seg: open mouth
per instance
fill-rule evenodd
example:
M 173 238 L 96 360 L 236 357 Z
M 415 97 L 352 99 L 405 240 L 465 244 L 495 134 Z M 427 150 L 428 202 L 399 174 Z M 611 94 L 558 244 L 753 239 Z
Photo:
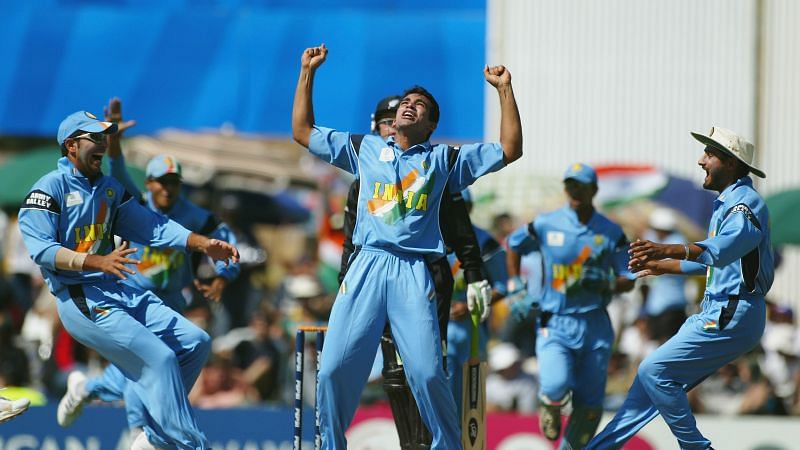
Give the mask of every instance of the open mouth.
M 412 111 L 414 110 L 405 110 L 401 115 L 401 117 L 406 119 L 413 120 L 416 118 L 416 114 Z

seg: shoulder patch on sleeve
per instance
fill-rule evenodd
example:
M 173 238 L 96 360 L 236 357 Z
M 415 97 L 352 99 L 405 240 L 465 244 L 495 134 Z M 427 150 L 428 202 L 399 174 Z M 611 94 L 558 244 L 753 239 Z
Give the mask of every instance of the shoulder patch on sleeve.
M 38 209 L 48 211 L 53 213 L 60 214 L 60 206 L 56 199 L 49 194 L 37 189 L 30 192 L 23 201 L 20 209 Z
M 730 209 L 726 217 L 734 213 L 741 213 L 745 215 L 745 216 L 754 226 L 760 230 L 761 226 L 758 220 L 748 206 L 742 203 L 739 203 Z

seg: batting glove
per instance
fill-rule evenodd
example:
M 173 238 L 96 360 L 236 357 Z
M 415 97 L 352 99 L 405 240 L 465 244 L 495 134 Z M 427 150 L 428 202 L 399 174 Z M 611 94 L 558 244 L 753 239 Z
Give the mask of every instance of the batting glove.
M 477 282 L 469 283 L 467 287 L 467 306 L 470 313 L 475 313 L 480 315 L 480 320 L 483 321 L 487 319 L 490 311 L 491 295 L 491 288 L 487 280 L 482 280 Z

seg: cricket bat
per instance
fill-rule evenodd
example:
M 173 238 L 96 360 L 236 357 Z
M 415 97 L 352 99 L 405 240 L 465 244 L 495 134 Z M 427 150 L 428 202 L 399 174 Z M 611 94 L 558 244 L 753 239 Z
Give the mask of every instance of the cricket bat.
M 479 325 L 480 317 L 473 312 L 471 316 L 472 324 L 471 345 L 470 356 L 463 369 L 462 402 L 462 445 L 465 450 L 486 450 L 486 383 L 487 363 L 479 360 Z

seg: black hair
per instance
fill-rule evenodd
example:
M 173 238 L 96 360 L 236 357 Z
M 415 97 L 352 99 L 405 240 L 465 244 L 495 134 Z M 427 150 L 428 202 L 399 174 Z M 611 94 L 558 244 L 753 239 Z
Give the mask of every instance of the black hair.
M 736 167 L 734 172 L 734 176 L 738 179 L 749 175 L 751 171 L 749 166 L 735 156 L 727 150 L 724 150 L 714 146 L 710 147 L 715 149 L 722 157 L 725 161 L 731 161 L 735 163 Z
M 66 139 L 73 139 L 77 136 L 84 133 L 81 129 L 75 131 L 67 137 L 61 145 L 61 153 L 62 157 L 67 156 L 68 152 L 66 146 Z
M 404 98 L 411 94 L 418 94 L 423 96 L 427 98 L 431 103 L 430 107 L 429 116 L 430 120 L 434 123 L 438 123 L 440 114 L 439 106 L 436 100 L 432 94 L 422 86 L 415 85 L 405 90 L 400 98 Z

